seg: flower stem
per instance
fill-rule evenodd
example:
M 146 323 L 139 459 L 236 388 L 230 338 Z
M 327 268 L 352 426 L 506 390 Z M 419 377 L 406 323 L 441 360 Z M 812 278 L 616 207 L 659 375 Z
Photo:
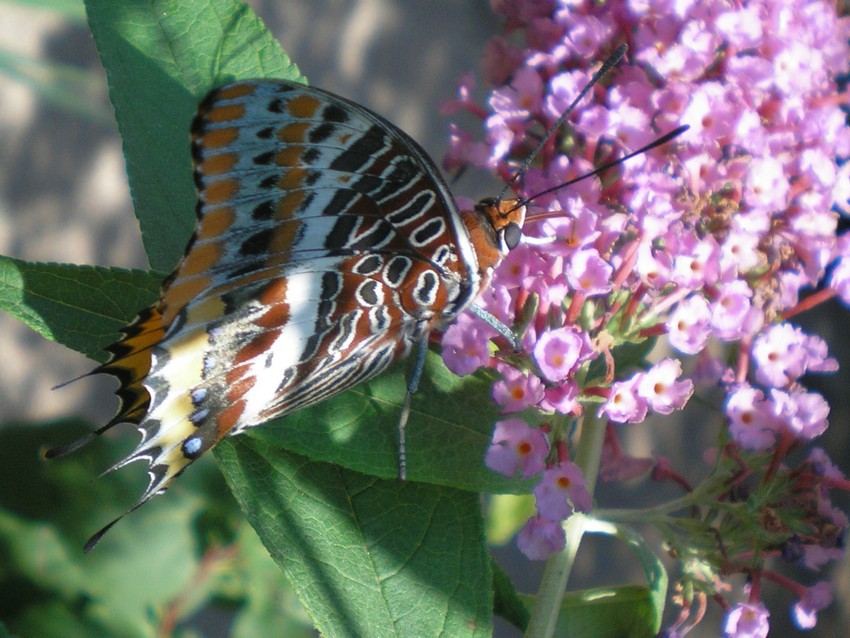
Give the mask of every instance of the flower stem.
M 585 529 L 586 517 L 579 513 L 574 513 L 565 523 L 566 542 L 563 550 L 548 559 L 531 617 L 525 634 L 526 638 L 550 638 L 554 633 L 567 583 Z M 575 462 L 583 471 L 588 491 L 593 494 L 599 470 L 602 450 L 607 423 L 586 412 L 575 456 Z
M 678 498 L 649 507 L 638 509 L 594 509 L 594 515 L 597 519 L 615 523 L 629 523 L 653 521 L 663 521 L 672 513 L 692 507 L 716 502 L 718 486 L 710 481 L 699 484 L 690 492 Z

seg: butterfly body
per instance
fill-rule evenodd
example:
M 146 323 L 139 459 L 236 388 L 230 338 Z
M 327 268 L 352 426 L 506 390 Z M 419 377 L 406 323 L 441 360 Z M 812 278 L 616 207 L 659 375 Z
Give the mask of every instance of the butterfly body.
M 308 406 L 372 378 L 425 342 L 430 331 L 449 325 L 488 284 L 493 270 L 518 240 L 526 208 L 507 201 L 487 200 L 470 211 L 459 211 L 432 161 L 416 142 L 383 118 L 352 102 L 323 91 L 282 80 L 241 81 L 216 89 L 202 102 L 192 126 L 192 146 L 199 200 L 197 228 L 180 263 L 163 285 L 161 300 L 124 330 L 124 338 L 110 348 L 111 360 L 97 370 L 119 377 L 120 413 L 98 433 L 120 422 L 131 422 L 142 432 L 142 442 L 116 468 L 141 458 L 149 461 L 150 484 L 135 507 L 162 491 L 190 464 L 224 437 Z

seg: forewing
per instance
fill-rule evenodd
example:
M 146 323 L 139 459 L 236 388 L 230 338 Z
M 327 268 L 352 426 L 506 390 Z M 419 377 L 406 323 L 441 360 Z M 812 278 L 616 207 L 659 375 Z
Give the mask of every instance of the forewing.
M 192 299 L 233 282 L 236 286 L 276 275 L 281 267 L 330 255 L 347 256 L 371 252 L 402 255 L 432 263 L 451 279 L 465 279 L 457 274 L 463 268 L 454 251 L 458 233 L 463 234 L 453 202 L 434 165 L 417 144 L 397 128 L 366 109 L 325 92 L 277 79 L 231 84 L 212 93 L 203 104 L 193 127 L 193 145 L 200 198 L 198 227 L 188 253 L 166 293 L 166 316 L 169 320 Z M 453 289 L 452 296 L 464 296 Z

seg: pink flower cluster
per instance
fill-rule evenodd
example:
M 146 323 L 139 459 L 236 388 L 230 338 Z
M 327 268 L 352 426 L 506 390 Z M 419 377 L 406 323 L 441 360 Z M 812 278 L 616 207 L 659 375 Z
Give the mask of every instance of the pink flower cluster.
M 494 354 L 487 345 L 495 331 L 473 316 L 464 316 L 443 335 L 443 361 L 459 375 L 487 365 L 501 373 L 492 395 L 507 415 L 536 407 L 549 422 L 579 418 L 590 410 L 614 423 L 634 423 L 683 408 L 700 382 L 719 382 L 726 392 L 725 410 L 732 446 L 743 453 L 774 452 L 768 472 L 776 472 L 790 448 L 818 437 L 827 428 L 828 403 L 800 383 L 803 374 L 837 370 L 824 341 L 786 322 L 806 305 L 836 294 L 850 305 L 850 238 L 837 236 L 838 217 L 850 209 L 850 133 L 835 76 L 848 70 L 850 23 L 826 0 L 620 0 L 601 3 L 585 0 L 491 0 L 494 10 L 505 19 L 505 35 L 494 38 L 485 51 L 484 76 L 495 87 L 485 108 L 474 102 L 472 75 L 463 77 L 456 99 L 444 111 L 481 121 L 486 132 L 483 140 L 454 124 L 446 169 L 470 166 L 492 170 L 507 182 L 537 142 L 591 78 L 592 68 L 622 42 L 629 44 L 629 58 L 591 91 L 520 178 L 519 198 L 530 197 L 641 146 L 684 123 L 691 127 L 683 135 L 606 173 L 533 200 L 521 244 L 504 260 L 479 304 L 508 325 L 522 323 L 523 358 L 503 347 Z M 590 510 L 589 490 L 569 458 L 568 427 L 538 428 L 512 416 L 497 423 L 486 465 L 508 476 L 541 477 L 536 493 L 538 511 L 519 535 L 520 546 L 531 558 L 542 558 L 564 546 L 560 522 L 575 510 Z M 728 615 L 726 635 L 762 635 L 769 615 L 754 599 Z M 678 355 L 638 369 L 622 353 L 628 345 L 662 336 Z M 821 514 L 843 528 L 848 521 L 831 507 L 824 488 Z M 825 284 L 816 297 L 800 294 Z M 821 487 L 830 479 L 817 471 Z M 813 541 L 803 551 L 818 551 Z

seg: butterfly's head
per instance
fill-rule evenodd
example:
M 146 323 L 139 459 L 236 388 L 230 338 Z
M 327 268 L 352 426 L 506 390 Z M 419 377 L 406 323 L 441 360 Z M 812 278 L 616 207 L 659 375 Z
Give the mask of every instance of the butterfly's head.
M 463 211 L 461 215 L 477 254 L 479 269 L 483 272 L 492 270 L 514 248 L 520 243 L 522 236 L 522 227 L 525 220 L 526 206 L 516 199 L 483 198 L 470 210 Z
M 475 206 L 476 211 L 486 217 L 494 229 L 500 251 L 505 255 L 519 244 L 522 237 L 522 229 L 526 214 L 526 206 L 517 199 L 509 199 L 505 200 L 491 197 L 482 199 Z

